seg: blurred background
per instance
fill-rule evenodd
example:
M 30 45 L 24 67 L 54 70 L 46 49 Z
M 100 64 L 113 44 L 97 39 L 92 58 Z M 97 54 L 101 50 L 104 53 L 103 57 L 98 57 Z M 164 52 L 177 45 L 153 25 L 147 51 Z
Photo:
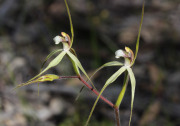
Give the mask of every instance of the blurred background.
M 68 17 L 64 2 L 63 0 L 0 0 L 0 126 L 83 126 L 88 116 L 96 97 L 89 89 L 85 88 L 77 101 L 74 100 L 83 84 L 77 79 L 61 80 L 40 84 L 40 96 L 37 92 L 38 88 L 37 84 L 33 84 L 14 90 L 13 89 L 16 85 L 26 81 L 38 74 L 42 64 L 47 55 L 55 49 L 62 48 L 61 45 L 55 45 L 52 38 L 64 31 L 70 35 L 70 29 Z M 180 126 L 180 27 L 180 0 L 146 0 L 144 20 L 142 29 L 139 52 L 136 62 L 133 68 L 137 82 L 132 121 L 131 125 L 138 126 Z M 68 0 L 71 12 L 75 35 L 73 46 L 77 53 L 78 57 L 88 74 L 91 75 L 94 70 L 109 61 L 120 60 L 115 58 L 114 52 L 118 49 L 123 49 L 127 46 L 134 50 L 141 16 L 142 0 Z M 92 118 L 90 122 L 90 126 L 114 126 L 114 110 L 100 100 L 95 110 Z M 129 122 L 131 94 L 131 88 L 128 84 L 128 88 L 120 108 L 121 122 L 122 126 L 127 126 Z M 112 74 L 118 70 L 118 67 L 110 67 L 102 69 L 92 80 L 99 91 L 106 81 Z M 57 67 L 50 69 L 47 73 L 70 76 L 75 75 L 70 61 L 65 57 L 61 63 Z M 115 102 L 118 95 L 121 90 L 123 76 L 118 79 L 106 89 L 103 95 L 113 102 Z

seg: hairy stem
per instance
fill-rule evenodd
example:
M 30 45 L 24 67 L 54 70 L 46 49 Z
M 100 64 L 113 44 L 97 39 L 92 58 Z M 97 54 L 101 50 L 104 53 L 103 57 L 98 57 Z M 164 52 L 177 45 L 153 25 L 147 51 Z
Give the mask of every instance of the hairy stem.
M 78 78 L 81 82 L 85 84 L 87 88 L 88 87 L 91 91 L 94 91 L 92 92 L 98 96 L 99 94 L 99 92 L 97 91 L 91 86 L 80 76 L 60 76 L 59 79 L 73 78 Z M 113 108 L 114 108 L 114 104 L 110 101 L 101 95 L 100 98 L 101 99 L 106 103 Z
M 98 92 L 91 86 L 80 76 L 79 79 L 91 90 L 98 96 L 99 94 L 99 92 Z M 112 107 L 114 108 L 114 104 L 110 101 L 101 95 L 100 98 L 101 99 L 106 103 Z

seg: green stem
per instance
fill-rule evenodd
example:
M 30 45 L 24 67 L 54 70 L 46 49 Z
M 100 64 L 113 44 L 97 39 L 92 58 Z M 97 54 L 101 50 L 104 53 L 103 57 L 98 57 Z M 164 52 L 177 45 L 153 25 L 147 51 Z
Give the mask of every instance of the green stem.
M 134 59 L 132 63 L 132 65 L 133 65 L 136 59 L 138 53 L 139 47 L 140 36 L 142 27 L 143 20 L 144 14 L 144 8 L 145 2 L 144 0 L 143 4 L 141 18 L 141 22 L 140 23 L 138 35 L 136 45 L 136 50 Z
M 72 35 L 71 38 L 71 47 L 73 42 L 74 36 L 74 34 L 73 25 L 70 12 L 67 2 L 67 0 L 64 0 L 66 7 L 69 19 L 70 24 L 71 34 Z

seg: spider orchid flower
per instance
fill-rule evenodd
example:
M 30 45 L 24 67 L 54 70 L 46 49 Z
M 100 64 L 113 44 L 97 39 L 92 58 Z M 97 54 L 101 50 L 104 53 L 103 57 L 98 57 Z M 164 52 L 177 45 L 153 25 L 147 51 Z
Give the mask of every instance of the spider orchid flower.
M 57 44 L 58 44 L 62 42 L 63 46 L 63 50 L 66 51 L 68 51 L 71 47 L 72 43 L 71 45 L 71 40 L 69 36 L 69 35 L 64 32 L 61 32 L 61 35 L 63 36 L 60 36 L 58 35 L 53 38 L 53 39 L 56 45 Z
M 125 60 L 125 61 L 124 65 L 127 66 L 132 66 L 133 65 L 134 55 L 133 51 L 128 47 L 125 47 L 125 50 L 120 49 L 115 52 L 115 58 L 119 58 L 123 57 Z

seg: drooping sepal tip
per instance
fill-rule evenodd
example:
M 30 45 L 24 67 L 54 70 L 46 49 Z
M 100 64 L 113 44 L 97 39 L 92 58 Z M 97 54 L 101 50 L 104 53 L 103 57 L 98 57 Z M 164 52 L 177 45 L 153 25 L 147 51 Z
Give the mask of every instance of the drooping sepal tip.
M 43 82 L 52 81 L 59 79 L 60 79 L 60 77 L 56 75 L 52 74 L 47 74 L 42 76 L 41 76 L 38 78 L 34 80 L 26 82 L 27 83 L 24 83 L 17 85 L 15 89 L 19 88 L 20 87 L 28 85 L 34 83 L 39 83 Z

